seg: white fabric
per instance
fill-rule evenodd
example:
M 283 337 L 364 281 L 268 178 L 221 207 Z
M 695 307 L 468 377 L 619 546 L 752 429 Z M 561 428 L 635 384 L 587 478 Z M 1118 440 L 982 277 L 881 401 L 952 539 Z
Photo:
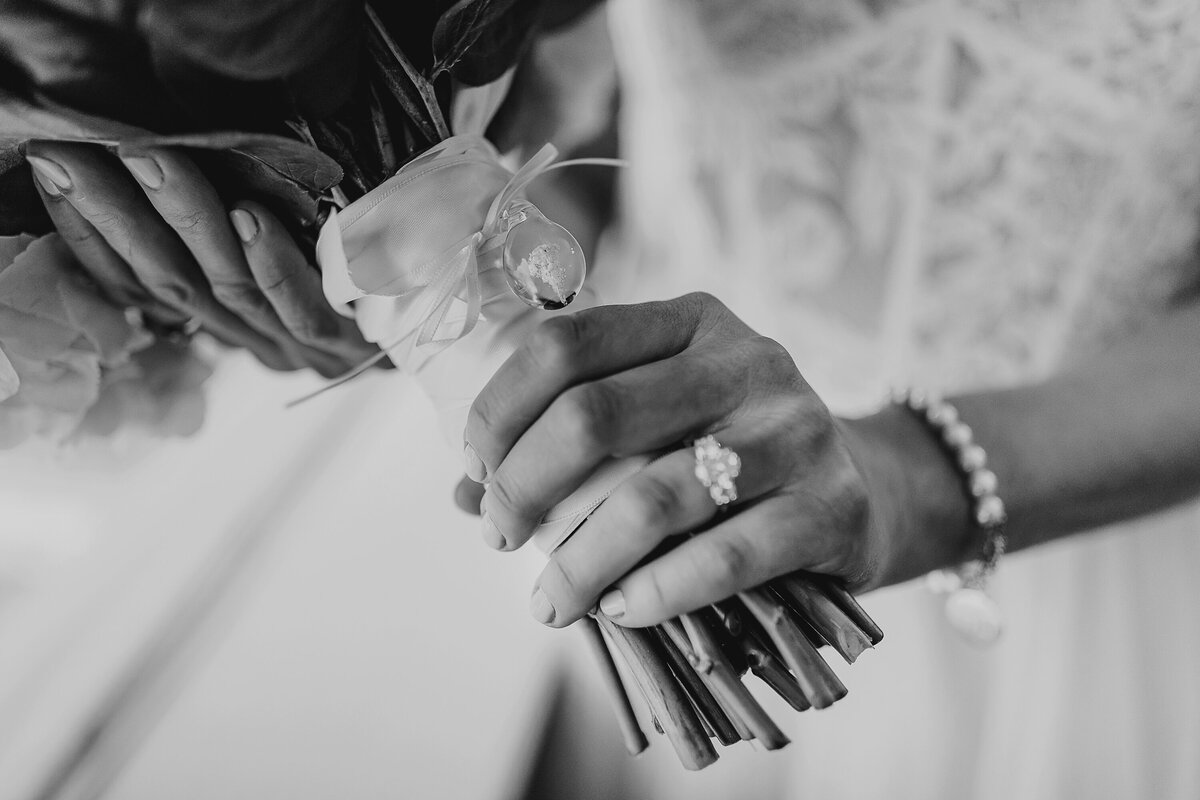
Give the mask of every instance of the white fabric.
M 536 211 L 523 197 L 524 189 L 557 161 L 557 150 L 549 143 L 517 170 L 511 170 L 479 130 L 466 130 L 430 149 L 404 166 L 395 175 L 339 212 L 330 214 L 319 235 L 317 251 L 325 296 L 342 314 L 352 313 L 366 340 L 379 345 L 400 369 L 415 375 L 436 407 L 446 440 L 458 447 L 470 406 L 487 381 L 547 315 L 525 304 L 508 288 L 499 261 L 499 218 L 516 201 Z M 583 485 L 547 513 L 534 535 L 535 545 L 549 553 L 566 539 L 619 484 L 650 462 L 649 457 L 637 456 L 605 462 Z M 459 125 L 484 127 L 508 81 L 504 78 L 491 89 L 459 96 L 454 115 Z M 616 300 L 612 284 L 604 288 L 594 276 L 579 292 L 569 311 Z
M 622 142 L 633 165 L 628 177 L 629 217 L 656 295 L 709 289 L 766 334 L 785 342 L 808 378 L 839 412 L 869 408 L 890 385 L 910 384 L 953 391 L 1034 381 L 1151 317 L 1200 278 L 1192 256 L 1200 175 L 1200 18 L 1198 3 L 1101 0 L 615 0 L 611 14 L 627 103 Z M 784 770 L 795 798 L 1200 798 L 1200 514 L 1193 508 L 1007 558 L 995 583 L 1008 631 L 996 648 L 977 652 L 955 639 L 934 599 L 916 583 L 876 593 L 866 603 L 889 636 L 854 667 L 839 666 L 851 695 L 831 710 L 796 717 L 795 744 L 782 754 L 740 760 L 739 798 L 763 796 Z M 653 796 L 706 797 L 704 781 L 659 777 Z M 727 795 L 725 775 L 712 796 Z

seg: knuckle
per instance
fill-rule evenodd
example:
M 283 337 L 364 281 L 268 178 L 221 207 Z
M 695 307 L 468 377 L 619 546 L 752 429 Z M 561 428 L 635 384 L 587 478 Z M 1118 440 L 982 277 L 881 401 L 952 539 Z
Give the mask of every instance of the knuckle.
M 251 259 L 251 265 L 255 273 L 258 284 L 263 292 L 275 292 L 283 288 L 288 284 L 294 282 L 299 276 L 298 271 L 286 269 L 274 262 L 264 263 L 256 263 L 258 259 Z
M 741 588 L 750 566 L 750 559 L 745 545 L 738 539 L 713 537 L 707 544 L 706 552 L 702 556 L 707 562 L 707 566 L 701 566 L 702 574 L 710 574 L 714 589 L 727 596 L 733 594 Z
M 513 487 L 510 481 L 506 479 L 501 475 L 497 476 L 488 487 L 489 501 L 489 509 L 493 502 L 512 513 L 524 516 L 528 513 L 528 501 L 524 498 L 524 493 Z
M 551 595 L 556 609 L 564 613 L 588 602 L 590 593 L 588 589 L 588 581 L 578 570 L 570 559 L 560 556 L 550 558 L 539 582 Z
M 95 210 L 84 216 L 97 230 L 112 236 L 116 236 L 123 240 L 129 239 L 130 230 L 127 215 L 116 209 L 105 208 L 100 210 Z
M 644 532 L 662 530 L 677 513 L 682 504 L 678 489 L 671 484 L 657 477 L 647 477 L 638 483 L 629 513 L 631 525 Z
M 784 367 L 795 370 L 794 360 L 788 349 L 774 339 L 763 335 L 755 334 L 748 340 L 748 344 L 755 356 L 757 361 L 769 366 Z
M 210 235 L 213 231 L 213 218 L 211 214 L 201 209 L 186 210 L 180 209 L 173 209 L 163 212 L 164 218 L 171 227 L 184 234 L 193 237 L 204 237 Z
M 340 338 L 340 329 L 336 321 L 325 315 L 316 313 L 308 313 L 292 323 L 290 330 L 297 339 L 303 343 L 310 344 L 323 344 L 336 341 Z
M 657 615 L 671 608 L 671 593 L 666 584 L 666 576 L 660 566 L 653 566 L 644 573 L 644 579 L 639 582 L 637 595 L 639 609 L 649 615 Z
M 681 300 L 695 304 L 702 307 L 709 306 L 724 306 L 720 300 L 710 293 L 705 291 L 694 291 L 683 296 Z
M 571 444 L 579 445 L 591 450 L 610 450 L 617 436 L 622 416 L 623 403 L 618 392 L 607 382 L 597 382 L 569 390 L 563 396 L 562 413 L 565 418 L 565 428 Z
M 569 372 L 576 364 L 586 345 L 587 334 L 586 325 L 577 315 L 565 315 L 548 319 L 535 329 L 528 346 L 530 355 L 537 364 L 545 369 L 556 372 Z
M 214 298 L 223 305 L 229 308 L 259 310 L 264 306 L 264 300 L 255 286 L 249 283 L 236 281 L 229 281 L 225 282 L 213 282 L 212 289 Z
M 485 388 L 475 399 L 468 414 L 467 422 L 465 427 L 466 438 L 482 457 L 487 444 L 491 440 L 491 433 L 496 430 L 499 419 L 498 409 L 494 408 L 494 400 L 489 390 Z
M 90 247 L 97 243 L 101 237 L 97 229 L 90 225 L 82 224 L 80 225 L 62 226 L 58 227 L 58 233 L 69 246 L 77 246 Z M 62 199 L 56 197 L 56 201 Z

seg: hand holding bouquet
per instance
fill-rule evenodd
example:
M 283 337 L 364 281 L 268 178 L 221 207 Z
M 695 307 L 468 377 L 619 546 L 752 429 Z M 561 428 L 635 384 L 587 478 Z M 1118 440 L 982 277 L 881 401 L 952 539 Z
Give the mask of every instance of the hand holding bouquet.
M 727 744 L 750 738 L 776 749 L 788 740 L 740 681 L 750 670 L 799 710 L 828 707 L 846 692 L 816 649 L 828 643 L 850 662 L 883 636 L 835 578 L 793 574 L 805 568 L 871 581 L 879 544 L 871 525 L 864 483 L 844 434 L 777 345 L 757 336 L 714 299 L 697 295 L 668 303 L 591 308 L 542 322 L 548 304 L 527 291 L 526 259 L 509 258 L 515 232 L 543 216 L 521 195 L 524 185 L 550 166 L 551 153 L 515 170 L 478 135 L 467 132 L 445 141 L 327 221 L 317 247 L 328 297 L 339 306 L 351 303 L 364 334 L 419 380 L 438 406 L 451 439 L 465 427 L 468 473 L 489 485 L 483 506 L 486 539 L 499 549 L 515 549 L 534 536 L 552 558 L 533 596 L 532 613 L 547 625 L 566 626 L 588 615 L 592 648 L 601 656 L 631 752 L 645 747 L 608 648 L 614 647 L 686 767 L 699 769 L 717 758 L 709 736 Z M 527 255 L 551 244 L 559 279 L 573 274 L 557 256 L 570 253 L 540 223 L 520 250 Z M 748 460 L 710 438 L 693 449 L 673 449 L 681 442 L 716 430 Z M 572 308 L 596 305 L 598 285 L 584 284 Z M 560 286 L 536 284 L 542 299 L 566 297 Z M 718 517 L 718 508 L 740 500 L 732 515 Z M 824 534 L 798 538 L 797 526 Z

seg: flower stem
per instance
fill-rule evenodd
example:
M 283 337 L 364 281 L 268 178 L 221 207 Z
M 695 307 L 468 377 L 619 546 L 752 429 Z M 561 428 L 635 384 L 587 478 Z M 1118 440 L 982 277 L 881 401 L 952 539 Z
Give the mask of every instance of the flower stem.
M 761 588 L 742 592 L 738 596 L 762 626 L 780 652 L 798 681 L 804 694 L 815 708 L 827 708 L 846 694 L 846 688 L 813 646 L 792 616 L 791 612 L 774 596 L 765 589 Z
M 583 619 L 583 627 L 585 640 L 599 667 L 601 680 L 614 712 L 627 751 L 632 755 L 638 755 L 648 747 L 649 743 L 636 718 L 629 696 L 625 689 L 615 662 L 609 650 L 600 627 L 596 620 L 590 616 Z
M 671 743 L 685 768 L 698 771 L 716 761 L 718 757 L 686 693 L 675 678 L 660 653 L 655 636 L 645 629 L 621 627 L 602 614 L 595 618 L 627 663 L 654 717 Z
M 861 653 L 872 647 L 871 639 L 845 611 L 806 577 L 799 575 L 790 575 L 772 582 L 771 587 L 796 614 L 806 620 L 827 644 L 833 647 L 848 663 L 853 663 Z

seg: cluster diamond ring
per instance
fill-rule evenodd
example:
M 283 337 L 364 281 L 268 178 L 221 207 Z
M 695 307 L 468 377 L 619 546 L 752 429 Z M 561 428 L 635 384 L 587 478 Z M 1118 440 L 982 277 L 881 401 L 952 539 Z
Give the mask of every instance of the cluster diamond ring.
M 697 439 L 693 444 L 695 460 L 695 476 L 708 491 L 715 504 L 720 508 L 736 500 L 738 496 L 736 482 L 741 470 L 741 459 L 735 451 L 720 444 L 712 434 Z

